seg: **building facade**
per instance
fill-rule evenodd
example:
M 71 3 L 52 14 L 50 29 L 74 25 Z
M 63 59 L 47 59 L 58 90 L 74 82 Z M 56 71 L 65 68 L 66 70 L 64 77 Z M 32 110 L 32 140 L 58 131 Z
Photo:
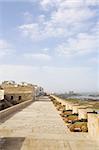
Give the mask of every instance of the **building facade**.
M 44 95 L 44 89 L 42 87 L 35 85 L 35 96 L 39 96 Z
M 11 81 L 4 81 L 1 85 L 2 89 L 3 87 L 4 93 L 4 98 L 11 101 L 16 101 L 14 102 L 20 103 L 20 102 L 29 100 L 34 99 L 35 92 L 35 88 L 32 84 L 24 83 L 17 84 L 13 81 L 9 82 Z

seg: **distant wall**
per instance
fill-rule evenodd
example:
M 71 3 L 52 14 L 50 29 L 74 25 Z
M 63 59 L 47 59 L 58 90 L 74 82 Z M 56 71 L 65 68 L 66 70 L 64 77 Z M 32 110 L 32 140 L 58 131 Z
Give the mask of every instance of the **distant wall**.
M 25 86 L 17 85 L 19 86 L 9 85 L 1 85 L 5 92 L 6 93 L 18 93 L 19 92 L 24 93 L 22 92 L 33 91 L 31 92 L 35 91 L 34 87 L 32 86 Z
M 20 102 L 29 100 L 33 100 L 33 99 L 35 95 L 35 91 L 34 87 L 30 85 L 26 86 L 16 85 L 18 86 L 10 85 L 2 85 L 2 86 L 4 90 L 5 98 L 8 100 Z
M 6 95 L 5 95 L 7 99 L 9 99 L 11 101 L 16 100 L 18 102 L 30 100 L 33 100 L 34 96 L 33 97 L 33 93 L 27 91 L 27 92 L 20 93 L 22 92 L 15 93 L 6 93 Z

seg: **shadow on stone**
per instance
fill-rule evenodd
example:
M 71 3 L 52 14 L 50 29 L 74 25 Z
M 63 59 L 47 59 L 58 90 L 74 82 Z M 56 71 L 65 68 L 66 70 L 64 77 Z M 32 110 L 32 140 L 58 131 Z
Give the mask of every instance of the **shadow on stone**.
M 37 99 L 36 102 L 40 101 L 41 102 L 51 102 L 51 100 L 49 99 Z
M 0 150 L 21 150 L 22 145 L 25 139 L 24 137 L 3 137 L 5 138 L 0 138 Z
M 22 111 L 24 109 L 36 101 L 32 101 L 29 105 L 25 106 L 22 108 L 20 108 L 14 112 L 3 118 L 0 118 L 0 124 L 1 124 L 8 120 L 12 117 L 17 113 Z M 13 106 L 12 105 L 12 107 L 13 107 Z M 6 110 L 6 109 L 5 108 L 5 110 Z

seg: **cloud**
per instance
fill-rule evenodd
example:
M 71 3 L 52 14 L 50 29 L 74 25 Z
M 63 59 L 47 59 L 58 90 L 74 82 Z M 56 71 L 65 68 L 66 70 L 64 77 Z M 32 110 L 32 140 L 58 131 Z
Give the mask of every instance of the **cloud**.
M 0 40 L 0 49 L 6 49 L 8 46 L 8 44 L 5 40 L 1 39 Z
M 26 23 L 29 23 L 33 21 L 33 17 L 31 13 L 27 11 L 23 13 L 22 13 L 24 20 Z
M 44 52 L 45 53 L 49 52 L 49 48 L 45 48 L 41 50 Z
M 0 58 L 2 58 L 6 56 L 12 55 L 14 53 L 14 49 L 13 49 L 11 44 L 9 44 L 6 40 L 2 39 L 0 39 Z
M 56 8 L 54 7 L 58 8 L 59 7 L 70 7 L 75 5 L 75 2 L 77 7 L 78 4 L 82 4 L 82 1 L 74 0 L 69 1 L 71 0 L 40 0 L 41 7 L 46 10 L 51 8 L 52 7 Z
M 57 7 L 57 9 L 50 9 L 49 14 L 50 15 L 46 17 L 46 13 L 41 15 L 37 17 L 38 19 L 34 22 L 29 23 L 20 25 L 18 28 L 19 30 L 24 36 L 29 38 L 33 40 L 31 41 L 35 41 L 44 40 L 50 38 L 67 38 L 70 36 L 72 36 L 81 32 L 87 32 L 91 30 L 92 30 L 93 26 L 94 26 L 95 22 L 91 21 L 98 17 L 98 10 L 96 9 L 92 9 L 86 5 L 88 4 L 84 5 L 84 1 L 82 0 L 82 2 L 71 0 L 73 1 L 55 0 L 41 0 L 43 1 L 39 1 L 41 5 L 45 6 L 45 7 L 50 5 L 54 7 L 54 3 Z M 75 6 L 76 7 L 71 7 L 71 6 Z M 83 3 L 83 5 L 80 4 Z M 69 6 L 69 7 L 66 6 L 70 5 Z M 65 3 L 67 4 L 64 4 Z
M 31 24 L 26 24 L 19 26 L 19 30 L 22 32 L 25 37 L 29 37 L 34 40 L 37 40 L 38 37 L 38 41 L 40 37 L 39 26 L 37 23 L 33 23 Z
M 99 5 L 99 1 L 97 0 L 39 0 L 40 2 L 41 7 L 45 10 L 47 10 L 54 7 L 55 8 L 59 8 L 57 7 L 65 8 L 63 7 L 68 8 L 74 7 L 89 6 L 94 6 Z
M 97 72 L 92 72 L 94 71 L 90 68 L 86 67 L 77 67 L 67 68 L 47 67 L 49 66 L 41 67 L 36 67 L 24 65 L 0 65 L 0 81 L 5 80 L 14 80 L 19 82 L 22 81 L 30 82 L 34 84 L 38 84 L 44 87 L 46 91 L 61 92 L 66 92 L 67 90 L 84 91 L 98 91 L 98 86 L 97 84 L 98 76 Z
M 93 57 L 88 60 L 89 63 L 97 65 L 98 67 L 97 69 L 99 69 L 99 60 L 99 56 L 95 57 Z
M 98 49 L 97 38 L 99 29 L 98 22 L 97 23 L 98 17 L 98 7 L 96 6 L 97 0 L 93 1 L 77 0 L 29 0 L 35 2 L 34 8 L 38 2 L 40 7 L 37 6 L 36 12 L 31 10 L 24 12 L 23 17 L 23 24 L 18 25 L 18 31 L 23 35 L 24 39 L 21 39 L 20 35 L 18 35 L 20 42 L 25 44 L 24 47 L 20 52 L 20 56 L 17 57 L 17 51 L 15 57 L 12 59 L 16 58 L 14 62 L 16 64 L 25 64 L 23 65 L 0 65 L 0 80 L 13 80 L 22 81 L 22 80 L 36 84 L 40 84 L 46 89 L 50 91 L 60 91 L 62 92 L 68 90 L 89 91 L 93 91 L 97 90 L 97 82 L 98 78 L 97 71 L 88 64 L 86 65 L 91 67 L 73 67 L 79 65 L 76 60 L 67 60 L 57 57 L 53 51 L 55 50 L 58 55 L 69 56 L 79 56 L 95 52 L 95 54 Z M 8 42 L 4 40 L 4 43 L 1 44 L 0 55 L 4 56 L 8 56 L 8 54 L 12 54 L 13 46 Z M 31 49 L 31 53 L 27 51 L 25 54 L 26 48 L 26 44 L 30 48 L 39 48 L 42 50 L 35 51 L 35 54 Z M 45 63 L 50 65 L 49 66 L 53 65 L 60 66 L 73 66 L 69 68 L 62 67 L 64 68 L 58 67 L 42 67 Z M 52 58 L 50 54 L 54 53 L 55 58 L 53 63 Z M 41 48 L 45 46 L 48 49 L 43 49 Z M 9 63 L 13 63 L 11 58 Z M 31 63 L 33 66 L 26 65 Z M 34 65 L 41 66 L 36 68 Z M 83 62 L 86 60 L 84 56 Z M 79 63 L 83 66 L 82 62 Z M 29 11 L 32 11 L 32 15 Z M 27 41 L 24 40 L 26 37 Z M 33 20 L 31 19 L 33 15 Z M 9 32 L 13 34 L 10 30 Z M 19 23 L 21 18 L 20 17 Z M 37 42 L 39 43 L 32 43 Z M 19 47 L 19 45 L 16 46 Z M 96 59 L 93 60 L 96 61 Z M 29 4 L 27 7 L 28 8 Z M 13 27 L 13 22 L 12 25 Z M 17 44 L 19 43 L 14 43 Z M 80 60 L 81 56 L 79 59 Z
M 41 53 L 25 53 L 23 56 L 27 59 L 34 59 L 40 61 L 50 61 L 51 60 L 51 56 L 47 54 Z
M 26 24 L 19 26 L 19 29 L 21 32 L 25 37 L 29 37 L 29 38 L 33 40 L 31 41 L 38 41 L 53 37 L 59 37 L 63 35 L 64 31 L 65 30 L 59 27 L 55 29 L 55 28 L 52 23 L 48 22 L 44 22 L 44 23 L 40 25 L 39 23 Z
M 79 22 L 83 23 L 83 21 L 87 21 L 91 18 L 93 18 L 96 14 L 96 12 L 94 11 L 90 11 L 92 10 L 88 8 L 84 8 L 83 6 L 82 10 L 80 7 L 76 9 L 75 8 L 67 9 L 58 9 L 58 11 L 53 12 L 52 19 L 54 23 L 59 23 L 61 26 L 61 23 L 65 23 L 65 25 L 68 24 L 66 25 L 73 23 L 79 23 Z
M 94 34 L 92 35 L 84 33 L 81 33 L 79 34 L 75 37 L 69 39 L 64 43 L 61 44 L 57 46 L 56 51 L 59 55 L 68 56 L 83 55 L 91 53 L 98 53 L 99 48 L 98 39 L 98 38 L 95 33 L 95 36 Z
M 85 1 L 81 0 L 82 1 L 74 0 L 39 0 L 40 4 L 42 8 L 50 10 L 49 11 L 49 16 L 46 17 L 46 13 L 42 14 L 38 16 L 35 22 L 25 24 L 21 25 L 18 27 L 19 31 L 23 34 L 25 38 L 29 38 L 34 42 L 45 41 L 43 40 L 50 39 L 57 40 L 59 44 L 55 43 L 53 50 L 56 52 L 56 57 L 57 55 L 70 57 L 89 55 L 93 53 L 97 54 L 98 49 L 99 50 L 98 42 L 99 36 L 98 38 L 99 28 L 98 17 L 99 11 L 96 7 L 96 5 L 97 1 L 95 0 L 92 4 L 90 0 L 89 1 Z M 42 60 L 50 60 L 49 56 L 45 56 L 45 54 L 41 56 L 41 54 L 30 54 L 24 57 L 29 58 L 30 58 Z M 91 7 L 88 6 L 93 6 L 93 10 Z M 55 7 L 52 10 L 51 7 Z
M 38 68 L 35 67 L 22 65 L 0 65 L 0 70 L 1 68 L 0 74 L 0 78 L 1 82 L 3 80 L 12 80 L 21 81 L 25 81 L 29 80 L 30 75 L 32 78 L 31 73 L 33 69 L 34 71 Z M 32 83 L 32 80 L 31 81 Z
M 90 6 L 95 5 L 97 5 L 95 6 L 99 5 L 99 1 L 97 0 L 86 0 L 86 5 L 92 5 Z

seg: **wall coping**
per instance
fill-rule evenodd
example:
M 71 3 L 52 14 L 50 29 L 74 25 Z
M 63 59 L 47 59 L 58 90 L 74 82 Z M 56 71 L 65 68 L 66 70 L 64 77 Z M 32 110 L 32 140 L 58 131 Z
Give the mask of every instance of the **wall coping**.
M 29 100 L 21 103 L 8 108 L 0 111 L 0 120 L 1 120 L 16 112 L 24 108 L 33 102 L 33 100 Z

